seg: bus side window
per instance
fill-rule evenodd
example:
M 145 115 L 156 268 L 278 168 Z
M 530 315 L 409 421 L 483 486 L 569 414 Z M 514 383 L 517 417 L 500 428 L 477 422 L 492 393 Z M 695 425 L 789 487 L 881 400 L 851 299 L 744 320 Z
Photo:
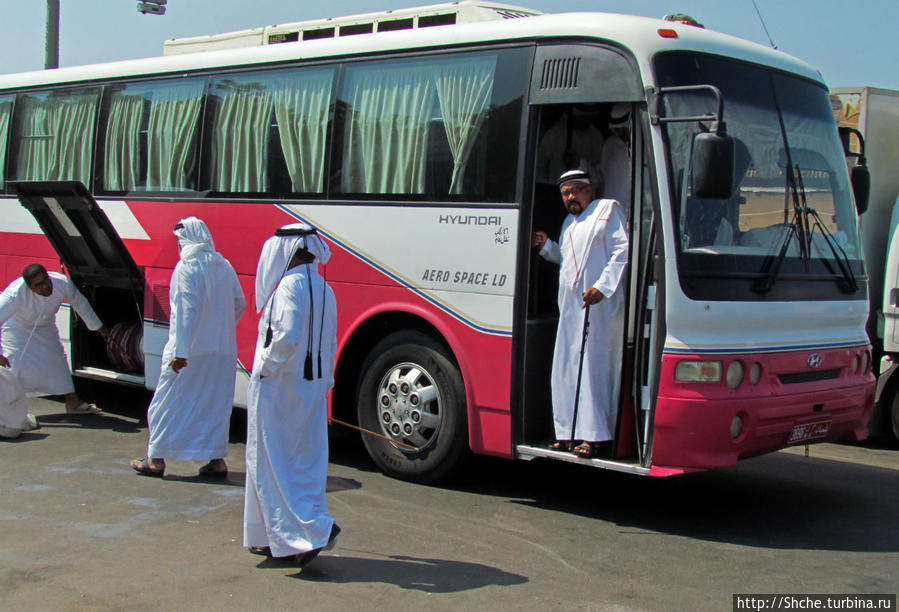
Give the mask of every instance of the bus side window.
M 0 190 L 3 190 L 5 186 L 5 174 L 7 166 L 7 156 L 9 127 L 13 109 L 14 96 L 0 96 Z
M 376 61 L 347 65 L 338 99 L 337 145 L 333 189 L 339 193 L 357 196 L 401 195 L 411 199 L 513 201 L 515 182 L 506 180 L 501 186 L 493 184 L 492 177 L 513 176 L 517 158 L 524 82 L 519 71 L 503 70 L 507 63 L 524 61 L 525 53 L 518 49 L 487 53 L 465 53 L 405 61 Z
M 10 167 L 10 178 L 17 180 L 37 180 L 46 181 L 77 180 L 90 186 L 92 154 L 100 88 L 86 88 L 28 92 L 19 95 L 13 122 L 12 155 Z
M 229 75 L 213 79 L 210 91 L 206 144 L 204 148 L 204 185 L 213 192 L 228 193 L 263 193 L 277 195 L 322 193 L 324 188 L 324 165 L 334 68 L 301 70 L 278 70 Z
M 145 82 L 110 87 L 105 98 L 101 128 L 98 175 L 101 192 L 159 191 L 188 191 L 196 188 L 196 172 L 199 138 L 199 120 L 202 109 L 205 79 L 200 79 Z

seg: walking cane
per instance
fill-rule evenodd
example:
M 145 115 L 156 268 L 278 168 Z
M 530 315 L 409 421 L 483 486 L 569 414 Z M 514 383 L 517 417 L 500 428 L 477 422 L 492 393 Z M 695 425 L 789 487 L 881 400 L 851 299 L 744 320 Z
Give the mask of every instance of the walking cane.
M 570 441 L 575 441 L 575 431 L 577 419 L 580 395 L 580 391 L 582 376 L 586 342 L 589 329 L 589 312 L 590 306 L 588 303 L 584 308 L 584 317 L 582 337 L 579 359 L 578 373 L 576 385 L 576 393 L 575 398 Z

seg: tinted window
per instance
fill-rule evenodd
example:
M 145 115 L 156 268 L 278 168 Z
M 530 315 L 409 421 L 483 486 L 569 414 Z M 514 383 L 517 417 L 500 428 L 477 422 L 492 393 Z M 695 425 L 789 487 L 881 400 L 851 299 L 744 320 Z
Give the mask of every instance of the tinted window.
M 522 94 L 524 90 L 526 57 L 522 50 L 508 50 L 499 52 L 430 57 L 425 59 L 380 61 L 347 66 L 339 98 L 342 125 L 338 129 L 341 144 L 339 166 L 334 186 L 337 192 L 357 196 L 381 194 L 415 196 L 420 199 L 510 201 L 514 198 Z
M 31 92 L 19 95 L 13 126 L 13 158 L 10 177 L 17 180 L 78 180 L 90 186 L 91 165 L 99 92 L 98 88 L 73 90 L 57 90 L 46 92 Z
M 689 53 L 668 53 L 654 58 L 660 86 L 711 84 L 719 88 L 724 98 L 723 111 L 728 133 L 735 141 L 735 188 L 729 199 L 705 200 L 692 193 L 692 147 L 697 134 L 704 129 L 696 122 L 667 123 L 665 129 L 672 175 L 674 215 L 678 240 L 678 262 L 683 288 L 694 299 L 733 299 L 742 292 L 742 299 L 757 299 L 763 294 L 772 299 L 820 299 L 822 289 L 813 282 L 822 282 L 835 292 L 843 280 L 840 264 L 851 265 L 857 275 L 862 269 L 854 206 L 843 156 L 826 89 L 818 84 L 760 67 L 723 58 Z M 706 92 L 671 93 L 665 96 L 666 116 L 694 117 L 715 109 L 715 100 Z M 768 293 L 773 260 L 781 282 L 775 286 L 782 294 Z
M 182 191 L 195 189 L 199 121 L 203 103 L 204 79 L 147 82 L 110 86 L 107 91 L 101 137 L 100 188 L 107 192 L 150 191 Z
M 334 71 L 330 68 L 245 74 L 231 74 L 213 79 L 210 93 L 210 110 L 208 114 L 204 169 L 206 186 L 213 192 L 274 194 L 319 193 L 323 191 L 327 127 Z
M 0 96 L 0 190 L 6 185 L 4 181 L 7 157 L 9 134 L 9 127 L 11 119 L 13 106 L 13 96 Z

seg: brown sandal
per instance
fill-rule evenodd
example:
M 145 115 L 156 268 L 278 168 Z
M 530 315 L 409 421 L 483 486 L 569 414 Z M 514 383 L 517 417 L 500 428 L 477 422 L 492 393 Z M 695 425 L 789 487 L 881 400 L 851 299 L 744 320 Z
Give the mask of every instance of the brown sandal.
M 560 440 L 551 445 L 549 449 L 556 451 L 566 452 L 571 451 L 572 441 L 568 440 Z
M 577 456 L 581 458 L 596 458 L 599 454 L 600 448 L 600 444 L 598 443 L 583 442 L 575 447 L 572 452 Z

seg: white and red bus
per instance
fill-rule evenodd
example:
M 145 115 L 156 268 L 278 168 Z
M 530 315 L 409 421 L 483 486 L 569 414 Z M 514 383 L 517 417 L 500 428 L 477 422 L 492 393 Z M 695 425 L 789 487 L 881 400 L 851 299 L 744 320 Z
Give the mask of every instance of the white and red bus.
M 0 76 L 0 283 L 9 283 L 32 260 L 66 272 L 79 284 L 108 326 L 117 325 L 132 354 L 114 355 L 66 309 L 57 319 L 75 375 L 155 387 L 167 331 L 169 277 L 178 257 L 173 225 L 191 214 L 206 220 L 218 248 L 234 265 L 250 303 L 260 246 L 279 226 L 299 220 L 315 224 L 334 252 L 325 272 L 339 302 L 338 353 L 331 416 L 380 433 L 388 440 L 363 436 L 376 465 L 394 476 L 426 482 L 446 475 L 467 451 L 519 459 L 544 457 L 647 475 L 669 475 L 719 467 L 793 444 L 864 438 L 875 391 L 865 327 L 868 305 L 853 193 L 825 86 L 816 70 L 784 53 L 701 28 L 632 16 L 579 12 L 385 31 L 266 45 Z M 612 456 L 587 460 L 554 450 L 548 374 L 556 325 L 557 268 L 539 259 L 529 241 L 533 229 L 557 233 L 564 215 L 555 181 L 568 159 L 599 169 L 611 115 L 624 111 L 629 163 L 624 200 L 631 240 L 621 394 Z M 240 322 L 236 405 L 244 405 L 258 319 L 251 311 Z

